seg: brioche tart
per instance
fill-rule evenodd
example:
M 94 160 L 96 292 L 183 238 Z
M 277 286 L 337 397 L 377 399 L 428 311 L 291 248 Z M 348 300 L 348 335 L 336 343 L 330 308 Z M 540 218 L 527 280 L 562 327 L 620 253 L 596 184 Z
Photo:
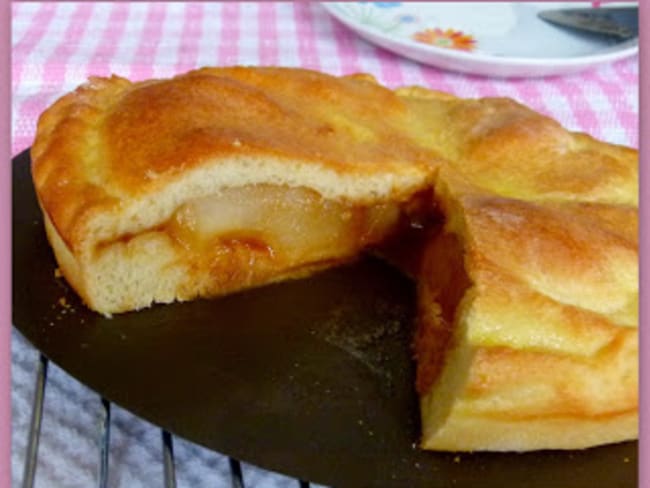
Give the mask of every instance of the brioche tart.
M 551 119 L 507 98 L 464 99 L 415 86 L 391 91 L 366 75 L 336 77 L 297 68 L 203 68 L 169 79 L 133 83 L 121 77 L 95 78 L 59 100 L 41 116 L 32 152 L 32 174 L 47 233 L 61 272 L 90 308 L 106 315 L 141 309 L 153 304 L 216 296 L 308 274 L 350 260 L 364 252 L 376 252 L 417 280 L 417 331 L 413 340 L 424 449 L 458 451 L 524 451 L 542 449 L 578 449 L 638 437 L 638 155 L 635 150 L 598 141 L 587 135 L 570 132 Z M 417 228 L 418 240 L 406 237 Z
M 435 191 L 447 213 L 446 225 L 428 241 L 418 277 L 418 320 L 415 347 L 423 432 L 422 445 L 427 449 L 462 451 L 482 450 L 519 451 L 542 449 L 578 449 L 600 444 L 635 439 L 638 434 L 638 243 L 636 232 L 639 217 L 635 208 L 591 203 L 543 203 L 522 201 L 480 192 L 457 194 L 448 182 L 439 181 Z
M 397 90 L 418 122 L 411 126 L 416 138 L 425 146 L 433 148 L 445 159 L 436 175 L 434 199 L 444 222 L 417 241 L 417 259 L 412 258 L 405 269 L 416 279 L 418 290 L 418 324 L 414 344 L 422 428 L 422 448 L 455 451 L 523 451 L 543 449 L 577 449 L 638 438 L 638 153 L 633 149 L 599 141 L 588 135 L 568 131 L 556 121 L 506 98 L 463 99 L 417 86 Z
M 419 143 L 434 150 L 449 164 L 454 174 L 461 176 L 473 186 L 506 197 L 523 200 L 600 202 L 604 204 L 638 206 L 638 152 L 632 148 L 600 141 L 587 134 L 569 131 L 555 120 L 509 98 L 493 97 L 466 99 L 420 87 L 404 87 L 395 91 L 407 106 L 413 121 L 410 125 L 410 130 Z
M 139 309 L 155 303 L 218 295 L 305 274 L 357 256 L 362 249 L 392 234 L 424 200 L 418 196 L 431 185 L 436 158 L 432 151 L 415 144 L 407 132 L 396 129 L 407 115 L 403 102 L 389 90 L 362 78 L 337 78 L 300 69 L 202 69 L 171 79 L 132 83 L 120 77 L 95 78 L 59 100 L 41 116 L 32 153 L 34 182 L 45 219 L 47 233 L 63 274 L 93 310 L 107 314 Z

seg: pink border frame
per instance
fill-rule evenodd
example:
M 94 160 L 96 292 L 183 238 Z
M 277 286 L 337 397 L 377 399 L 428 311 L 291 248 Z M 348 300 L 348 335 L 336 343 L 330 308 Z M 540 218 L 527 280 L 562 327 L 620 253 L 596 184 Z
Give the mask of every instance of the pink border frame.
M 9 487 L 11 482 L 10 446 L 11 438 L 11 385 L 10 372 L 11 356 L 10 352 L 11 322 L 10 304 L 11 300 L 11 173 L 10 136 L 10 88 L 11 84 L 10 63 L 11 29 L 10 31 L 11 5 L 9 0 L 0 0 L 0 155 L 3 161 L 0 179 L 0 221 L 2 228 L 0 234 L 0 270 L 1 275 L 0 288 L 0 487 Z
M 0 0 L 0 155 L 5 162 L 0 179 L 0 222 L 3 228 L 0 234 L 0 400 L 0 488 L 11 487 L 10 443 L 11 439 L 11 381 L 10 377 L 11 297 L 11 204 L 10 103 L 11 1 Z M 650 272 L 650 262 L 646 257 L 646 224 L 648 214 L 646 189 L 650 188 L 650 173 L 644 169 L 650 158 L 650 142 L 640 136 L 640 279 L 640 333 L 641 351 L 648 351 L 650 347 L 650 332 L 647 328 L 647 308 L 645 278 Z M 650 421 L 647 416 L 650 409 L 650 355 L 640 354 L 640 415 L 639 487 L 644 488 L 650 486 L 650 463 L 641 461 L 650 459 L 650 448 L 647 443 L 650 432 Z M 640 36 L 640 134 L 647 134 L 650 129 L 650 87 L 642 82 L 650 79 L 650 61 L 648 55 L 650 32 L 647 28 L 641 28 Z M 640 26 L 650 26 L 650 6 L 647 0 L 640 0 Z
M 650 174 L 646 167 L 650 160 L 650 142 L 647 138 L 639 137 L 640 155 L 640 218 L 639 222 L 640 244 L 640 314 L 639 318 L 640 352 L 639 370 L 640 374 L 640 403 L 639 407 L 640 417 L 640 424 L 639 431 L 640 437 L 638 458 L 639 462 L 639 487 L 644 488 L 650 486 L 650 446 L 648 445 L 650 432 L 650 424 L 648 415 L 650 411 L 650 357 L 647 353 L 650 349 L 650 333 L 648 320 L 650 316 L 648 306 L 650 297 L 647 286 L 647 278 L 650 274 L 650 262 L 647 255 L 648 241 L 647 226 L 649 221 L 648 216 L 648 192 L 650 188 Z M 650 23 L 650 5 L 647 0 L 640 0 L 640 17 L 639 21 L 640 31 L 640 84 L 640 114 L 639 133 L 647 136 L 650 129 L 650 88 L 647 84 L 650 79 L 650 62 L 649 57 L 650 31 L 648 27 Z

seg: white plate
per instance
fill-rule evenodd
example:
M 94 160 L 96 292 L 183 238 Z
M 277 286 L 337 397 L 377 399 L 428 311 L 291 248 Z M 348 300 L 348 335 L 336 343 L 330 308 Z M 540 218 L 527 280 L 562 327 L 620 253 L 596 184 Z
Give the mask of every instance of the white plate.
M 526 2 L 480 2 L 342 2 L 322 4 L 329 13 L 367 40 L 409 58 L 444 69 L 482 75 L 504 77 L 525 77 L 564 74 L 580 71 L 603 63 L 610 62 L 634 55 L 638 52 L 638 38 L 612 45 L 609 41 L 575 33 L 552 25 L 538 18 L 537 13 L 541 10 L 563 8 L 590 7 L 592 2 Z M 638 5 L 627 1 L 624 5 Z M 448 44 L 442 47 L 434 42 Z

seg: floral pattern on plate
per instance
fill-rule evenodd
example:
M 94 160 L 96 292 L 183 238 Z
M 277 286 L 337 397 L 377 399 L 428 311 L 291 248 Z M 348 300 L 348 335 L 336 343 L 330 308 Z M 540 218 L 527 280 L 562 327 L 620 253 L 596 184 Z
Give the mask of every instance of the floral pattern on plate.
M 414 60 L 448 70 L 498 77 L 544 76 L 573 73 L 603 63 L 625 58 L 638 53 L 638 38 L 612 46 L 609 40 L 582 35 L 548 24 L 537 16 L 541 10 L 575 7 L 575 2 L 469 2 L 323 2 L 324 8 L 344 24 L 369 42 Z M 604 9 L 610 2 L 602 1 Z M 628 1 L 617 5 L 628 5 Z M 584 2 L 586 7 L 592 2 Z
M 456 30 L 450 29 L 443 30 L 439 28 L 432 29 L 428 29 L 414 33 L 412 37 L 415 41 L 439 47 L 468 51 L 472 51 L 476 45 L 476 41 L 472 36 Z
M 414 41 L 436 47 L 441 47 L 465 51 L 474 51 L 478 45 L 477 34 L 464 26 L 446 22 L 440 22 L 438 16 L 428 14 L 427 8 L 423 9 L 417 3 L 401 2 L 349 2 L 335 4 L 334 8 L 347 18 L 361 25 L 383 34 L 410 41 Z M 498 15 L 503 22 L 505 15 Z

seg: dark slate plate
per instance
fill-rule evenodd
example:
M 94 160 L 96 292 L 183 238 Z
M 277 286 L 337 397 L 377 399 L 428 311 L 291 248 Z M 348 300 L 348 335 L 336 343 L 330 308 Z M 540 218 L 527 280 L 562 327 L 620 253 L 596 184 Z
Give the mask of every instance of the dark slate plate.
M 45 236 L 30 177 L 28 151 L 13 161 L 13 320 L 15 327 L 51 360 L 102 396 L 176 435 L 244 461 L 302 479 L 333 486 L 466 487 L 620 488 L 637 486 L 637 442 L 632 442 L 573 452 L 495 453 L 456 454 L 423 452 L 417 449 L 419 421 L 410 348 L 415 291 L 411 282 L 383 263 L 370 258 L 302 280 L 274 285 L 223 298 L 160 306 L 107 319 L 86 309 L 62 278 L 55 278 L 56 265 Z

